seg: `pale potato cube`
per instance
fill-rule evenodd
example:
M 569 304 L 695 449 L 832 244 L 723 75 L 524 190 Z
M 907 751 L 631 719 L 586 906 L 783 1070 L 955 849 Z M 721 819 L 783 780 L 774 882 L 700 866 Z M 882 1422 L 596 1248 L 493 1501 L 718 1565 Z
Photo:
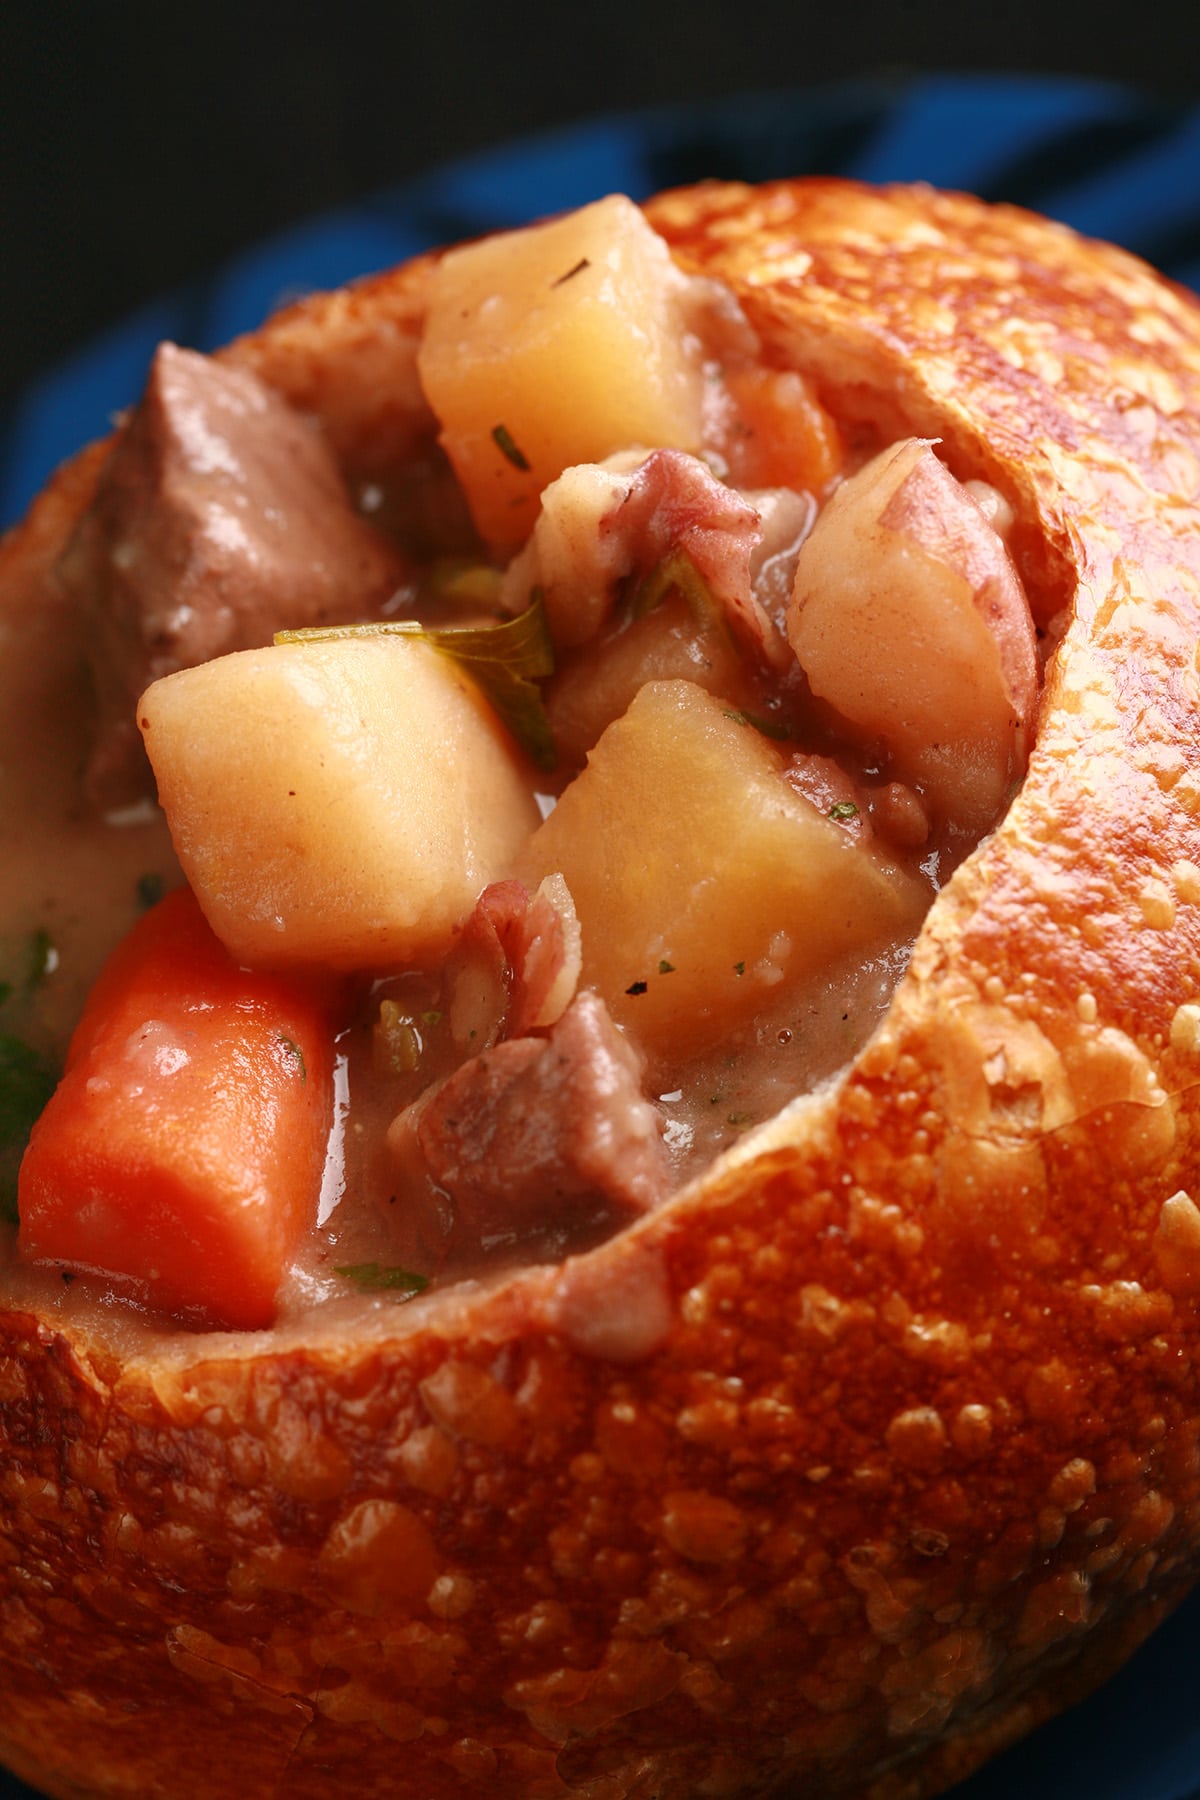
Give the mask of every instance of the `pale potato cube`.
M 699 450 L 702 439 L 702 378 L 698 346 L 684 324 L 681 298 L 689 286 L 637 207 L 623 196 L 611 196 L 567 216 L 466 246 L 446 255 L 434 276 L 419 363 L 421 380 L 481 535 L 498 553 L 514 550 L 534 526 L 540 492 L 569 465 L 597 461 L 629 445 Z
M 552 871 L 562 872 L 575 902 L 582 935 L 582 983 L 596 987 L 618 1022 L 630 1029 L 654 1060 L 701 1052 L 746 1024 L 787 984 L 822 978 L 831 960 L 856 952 L 867 955 L 913 936 L 931 896 L 923 885 L 877 851 L 863 847 L 782 778 L 783 755 L 730 707 L 688 681 L 661 681 L 645 685 L 622 718 L 606 728 L 587 764 L 531 840 L 518 868 L 529 883 Z
M 486 884 L 505 875 L 539 817 L 523 761 L 477 688 L 451 660 L 416 637 L 381 636 L 284 645 L 232 654 L 158 680 L 144 694 L 137 713 L 179 859 L 212 926 L 234 955 L 251 964 L 322 965 L 344 970 L 384 968 L 440 956 Z

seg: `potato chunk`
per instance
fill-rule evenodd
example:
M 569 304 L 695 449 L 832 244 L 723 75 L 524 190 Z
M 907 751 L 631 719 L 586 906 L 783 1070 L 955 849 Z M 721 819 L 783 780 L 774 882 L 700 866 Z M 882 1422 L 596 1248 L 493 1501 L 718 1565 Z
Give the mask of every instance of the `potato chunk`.
M 629 445 L 699 449 L 702 437 L 702 380 L 698 347 L 681 317 L 681 296 L 689 286 L 634 203 L 612 195 L 563 218 L 467 246 L 447 254 L 435 274 L 419 364 L 421 380 L 481 535 L 499 553 L 515 549 L 533 528 L 540 491 L 572 464 L 597 461 Z
M 531 840 L 519 870 L 528 882 L 560 870 L 575 900 L 582 933 L 582 982 L 596 987 L 616 1020 L 630 1029 L 654 1059 L 709 1049 L 757 1014 L 779 984 L 822 975 L 831 960 L 850 952 L 870 953 L 914 934 L 930 897 L 922 885 L 881 854 L 861 846 L 782 778 L 783 755 L 725 704 L 688 681 L 662 681 L 644 685 L 624 716 L 605 730 L 584 769 Z
M 539 816 L 522 760 L 479 691 L 450 660 L 418 638 L 390 636 L 285 645 L 236 653 L 159 680 L 142 697 L 138 715 L 179 859 L 211 925 L 232 953 L 250 964 L 322 965 L 347 970 L 405 964 L 440 954 L 486 884 L 505 875 Z
M 914 438 L 891 446 L 848 479 L 824 508 L 799 554 L 787 626 L 789 638 L 815 693 L 835 707 L 856 742 L 886 747 L 898 778 L 921 789 L 941 817 L 976 836 L 990 827 L 1025 765 L 1037 700 L 1036 634 L 1024 590 L 1006 547 L 975 499 L 940 462 L 928 442 Z

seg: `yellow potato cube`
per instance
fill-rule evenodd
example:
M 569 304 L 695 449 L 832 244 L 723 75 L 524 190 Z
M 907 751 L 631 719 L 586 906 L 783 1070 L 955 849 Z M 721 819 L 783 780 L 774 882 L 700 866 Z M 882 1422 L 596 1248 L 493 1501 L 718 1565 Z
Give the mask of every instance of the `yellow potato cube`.
M 213 928 L 233 954 L 249 963 L 372 969 L 412 963 L 442 954 L 486 883 L 506 875 L 539 816 L 524 762 L 478 689 L 452 661 L 416 637 L 379 636 L 285 645 L 240 652 L 159 679 L 143 694 L 138 715 L 179 859 Z
M 596 461 L 630 445 L 698 450 L 702 439 L 702 376 L 698 350 L 681 317 L 681 295 L 688 285 L 637 207 L 623 196 L 611 196 L 567 216 L 460 248 L 445 257 L 435 274 L 419 361 L 421 380 L 481 535 L 496 552 L 515 550 L 533 527 L 541 491 L 569 465 Z
M 709 1049 L 759 1013 L 780 985 L 822 976 L 831 961 L 854 951 L 864 955 L 915 934 L 930 897 L 921 884 L 884 855 L 860 845 L 782 778 L 783 755 L 723 702 L 684 680 L 644 685 L 624 716 L 606 729 L 583 770 L 530 841 L 518 870 L 527 882 L 561 871 L 574 899 L 582 934 L 582 982 L 596 987 L 617 1021 L 632 1032 L 654 1060 Z

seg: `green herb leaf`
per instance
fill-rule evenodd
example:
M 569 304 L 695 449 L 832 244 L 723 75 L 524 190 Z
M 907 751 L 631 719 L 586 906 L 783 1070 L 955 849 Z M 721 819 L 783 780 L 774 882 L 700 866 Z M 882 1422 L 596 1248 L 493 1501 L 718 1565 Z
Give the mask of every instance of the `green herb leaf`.
M 276 1040 L 289 1056 L 297 1067 L 302 1085 L 307 1083 L 307 1073 L 306 1064 L 302 1048 L 293 1039 L 281 1033 Z
M 376 1261 L 335 1267 L 335 1272 L 365 1290 L 396 1291 L 416 1295 L 429 1287 L 429 1278 L 401 1267 L 384 1265 Z
M 658 974 L 664 975 L 675 971 L 675 965 L 665 959 L 661 959 L 658 965 Z
M 845 821 L 858 816 L 859 808 L 854 803 L 847 801 L 841 801 L 834 804 L 829 808 L 826 816 L 830 819 L 836 821 Z
M 541 770 L 553 770 L 557 759 L 548 719 L 536 681 L 554 672 L 554 648 L 546 618 L 543 591 L 534 589 L 529 607 L 516 617 L 494 626 L 427 628 L 411 620 L 385 620 L 338 627 L 320 627 L 276 633 L 274 643 L 308 643 L 363 636 L 393 635 L 418 637 L 459 664 L 474 680 L 517 741 Z
M 723 716 L 738 724 L 750 726 L 764 736 L 775 741 L 788 741 L 791 737 L 791 731 L 786 725 L 743 710 L 726 708 L 723 712 Z
M 528 471 L 531 465 L 525 455 L 516 444 L 506 426 L 499 424 L 492 429 L 492 437 L 500 451 L 513 466 L 522 471 Z
M 17 1216 L 16 1201 L 18 1168 L 31 1131 L 54 1090 L 58 1075 L 48 1062 L 22 1040 L 9 1036 L 0 1036 L 0 1215 L 15 1224 Z
M 733 966 L 735 973 L 740 977 L 744 975 L 746 965 L 744 960 L 736 962 Z
M 627 996 L 636 997 L 645 994 L 648 989 L 648 983 L 644 980 L 636 980 L 626 988 L 625 992 Z
M 678 546 L 660 560 L 637 587 L 633 600 L 634 617 L 640 617 L 658 608 L 671 589 L 676 589 L 682 594 L 698 623 L 703 626 L 725 626 L 724 612 L 688 554 Z
M 552 288 L 557 288 L 563 285 L 585 270 L 590 266 L 590 259 L 583 255 L 575 264 L 551 283 Z
M 555 767 L 556 754 L 548 719 L 536 681 L 554 672 L 554 650 L 545 612 L 544 594 L 535 588 L 529 607 L 515 618 L 493 627 L 450 628 L 425 634 L 434 647 L 460 664 L 476 681 L 510 731 L 540 769 L 549 771 Z

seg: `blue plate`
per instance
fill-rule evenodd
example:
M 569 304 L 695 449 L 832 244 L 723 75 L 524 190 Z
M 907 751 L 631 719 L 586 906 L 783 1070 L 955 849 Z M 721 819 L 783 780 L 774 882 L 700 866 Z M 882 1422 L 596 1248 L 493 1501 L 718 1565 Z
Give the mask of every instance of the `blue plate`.
M 459 162 L 274 238 L 196 285 L 154 302 L 31 385 L 0 422 L 0 526 L 16 519 L 59 461 L 107 429 L 113 413 L 137 397 L 152 348 L 163 337 L 208 349 L 255 325 L 285 300 L 384 267 L 429 246 L 516 223 L 617 190 L 642 198 L 657 189 L 710 176 L 756 180 L 797 173 L 839 173 L 874 181 L 919 179 L 1029 206 L 1134 250 L 1183 283 L 1200 289 L 1200 108 L 1152 100 L 1097 81 L 938 76 L 733 99 L 596 120 Z M 1191 1660 L 1200 1644 L 1200 1600 L 1188 1601 L 1104 1691 L 1008 1752 L 956 1790 L 956 1800 L 1076 1800 L 1200 1800 L 1200 1728 Z M 0 1800 L 38 1800 L 31 1789 L 0 1772 Z

